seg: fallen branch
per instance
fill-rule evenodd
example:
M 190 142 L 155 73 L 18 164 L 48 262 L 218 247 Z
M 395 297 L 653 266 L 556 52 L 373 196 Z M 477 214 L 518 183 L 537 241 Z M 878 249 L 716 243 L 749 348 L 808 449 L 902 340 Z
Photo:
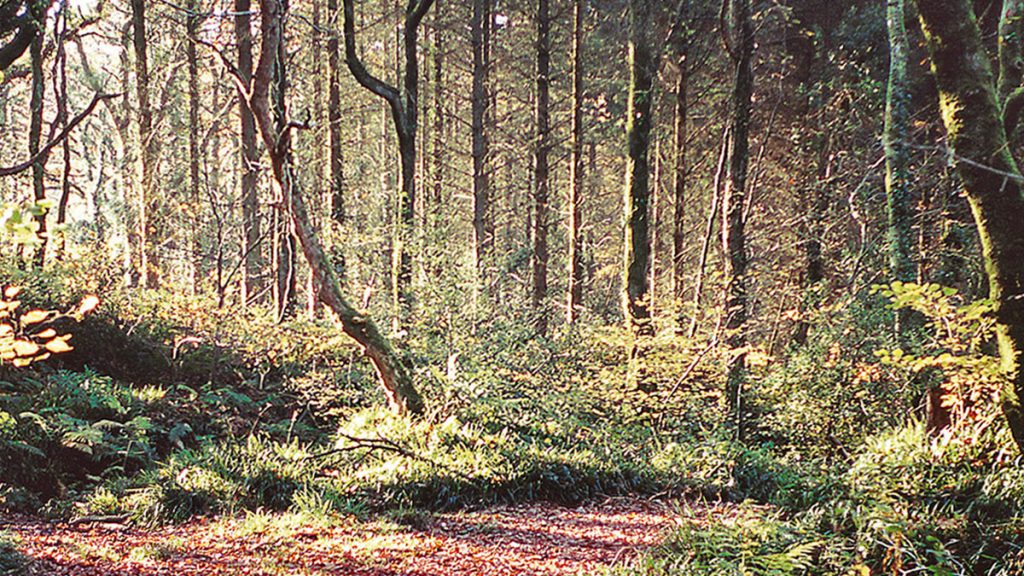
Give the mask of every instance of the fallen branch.
M 477 479 L 467 474 L 449 467 L 416 453 L 394 441 L 379 435 L 375 438 L 361 438 L 339 432 L 338 435 L 351 443 L 351 444 L 334 448 L 320 453 L 307 456 L 305 460 L 318 460 L 333 455 L 363 449 L 370 451 L 377 450 L 395 453 L 410 459 L 419 461 L 458 476 L 468 481 L 476 483 Z
M 68 525 L 73 526 L 84 524 L 119 524 L 123 523 L 129 519 L 131 515 L 125 514 L 121 515 L 99 515 L 85 516 L 71 520 Z

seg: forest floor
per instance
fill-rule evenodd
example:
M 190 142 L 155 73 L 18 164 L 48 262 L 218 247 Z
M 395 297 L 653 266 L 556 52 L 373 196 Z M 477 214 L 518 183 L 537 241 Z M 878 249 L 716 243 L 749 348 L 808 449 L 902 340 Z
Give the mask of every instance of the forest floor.
M 547 575 L 600 574 L 605 568 L 627 563 L 658 542 L 680 517 L 669 503 L 623 497 L 570 509 L 547 503 L 521 504 L 460 513 L 392 515 L 390 520 L 310 522 L 296 516 L 261 514 L 215 519 L 198 519 L 186 524 L 151 529 L 100 523 L 71 525 L 24 518 L 0 520 L 0 527 L 20 540 L 18 548 L 29 560 L 28 574 L 62 576 L 324 575 L 391 576 Z

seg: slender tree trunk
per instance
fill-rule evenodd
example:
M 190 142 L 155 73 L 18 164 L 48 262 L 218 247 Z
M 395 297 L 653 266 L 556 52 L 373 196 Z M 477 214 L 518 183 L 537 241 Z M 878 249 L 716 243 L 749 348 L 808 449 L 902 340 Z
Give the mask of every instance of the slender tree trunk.
M 241 298 L 243 306 L 249 304 L 262 289 L 261 277 L 264 269 L 258 186 L 259 156 L 255 120 L 248 106 L 240 105 L 241 133 L 241 169 L 242 221 L 243 225 L 241 258 L 245 261 L 242 267 Z M 252 69 L 253 65 L 251 23 L 251 0 L 235 0 L 235 31 L 238 54 L 237 71 L 241 82 L 248 85 L 252 80 Z
M 40 151 L 43 125 L 43 112 L 45 89 L 45 82 L 43 66 L 43 47 L 45 36 L 40 30 L 33 38 L 29 47 L 31 68 L 30 126 L 28 144 L 29 158 L 35 158 L 31 168 L 32 176 L 33 196 L 36 203 L 46 200 L 45 179 L 45 166 L 48 154 L 36 158 Z M 35 217 L 39 227 L 37 234 L 40 243 L 33 253 L 34 266 L 42 267 L 45 261 L 47 238 L 47 224 L 45 212 Z M 45 11 L 33 14 L 36 24 L 41 30 L 45 25 Z
M 703 315 L 701 305 L 705 275 L 715 228 L 715 223 L 718 218 L 723 182 L 731 141 L 730 129 L 726 129 L 723 135 L 718 161 L 711 193 L 711 201 L 706 222 L 694 285 L 693 302 L 694 313 L 687 336 L 692 339 L 695 335 L 701 319 Z
M 59 77 L 57 100 L 58 116 L 57 120 L 63 129 L 67 128 L 69 120 L 68 103 L 67 55 L 65 42 L 67 38 L 67 7 L 63 5 L 58 12 L 57 31 L 57 66 Z M 61 145 L 63 160 L 63 165 L 61 185 L 61 194 L 57 209 L 57 227 L 62 229 L 66 223 L 67 217 L 67 210 L 71 194 L 71 175 L 72 169 L 71 146 L 71 137 L 64 139 Z M 66 235 L 63 231 L 59 233 L 57 248 L 57 257 L 60 261 L 64 258 L 66 246 Z M 101 161 L 100 183 L 102 183 L 102 165 Z M 103 153 L 103 148 L 99 147 L 101 158 Z
M 327 0 L 328 17 L 331 24 L 327 45 L 329 64 L 329 82 L 328 113 L 330 152 L 330 199 L 331 217 L 336 227 L 344 226 L 346 218 L 344 165 L 343 145 L 341 127 L 342 120 L 340 91 L 342 56 L 339 41 L 340 32 L 337 27 L 338 9 L 337 0 Z M 344 269 L 341 268 L 341 279 L 344 280 Z
M 546 309 L 548 282 L 548 224 L 550 124 L 550 17 L 548 0 L 538 0 L 536 58 L 536 99 L 535 119 L 536 137 L 534 153 L 534 174 L 535 184 L 533 200 L 532 261 L 533 267 L 532 303 L 536 317 L 537 332 L 542 335 L 546 334 L 548 326 L 548 313 Z
M 907 76 L 908 45 L 905 22 L 904 0 L 887 0 L 887 22 L 889 34 L 890 58 L 889 77 L 887 86 L 884 143 L 886 161 L 887 227 L 887 240 L 890 271 L 895 280 L 913 282 L 916 278 L 915 266 L 911 258 L 914 243 L 913 234 L 913 212 L 909 187 L 910 177 L 908 172 L 909 152 L 907 141 L 909 134 L 910 110 L 910 88 Z
M 370 318 L 350 305 L 344 296 L 330 261 L 310 223 L 309 215 L 300 189 L 295 186 L 297 181 L 290 153 L 290 130 L 278 131 L 271 116 L 269 96 L 274 57 L 282 40 L 281 28 L 282 8 L 280 0 L 260 0 L 261 11 L 262 49 L 252 86 L 252 107 L 262 139 L 270 155 L 274 178 L 289 209 L 289 213 L 306 259 L 313 270 L 320 299 L 338 315 L 344 332 L 359 344 L 376 369 L 381 385 L 390 406 L 398 414 L 421 414 L 424 407 L 422 398 L 415 389 L 410 372 Z
M 650 0 L 630 0 L 630 23 L 629 57 L 630 78 L 626 127 L 628 147 L 625 193 L 625 270 L 623 304 L 626 321 L 633 331 L 645 335 L 651 332 L 649 283 L 650 251 L 649 203 L 650 197 L 648 156 L 652 123 L 651 115 L 653 82 L 657 64 L 649 38 L 650 12 Z
M 473 11 L 471 25 L 471 41 L 473 53 L 473 66 L 471 100 L 471 138 L 473 171 L 472 180 L 473 210 L 473 238 L 474 262 L 479 285 L 486 285 L 486 260 L 494 238 L 488 236 L 488 223 L 490 208 L 490 188 L 488 163 L 489 157 L 489 136 L 485 129 L 486 118 L 490 100 L 487 89 L 490 64 L 489 59 L 490 50 L 486 43 L 491 16 L 490 7 L 492 0 L 473 0 Z
M 678 76 L 674 91 L 674 164 L 673 183 L 674 201 L 672 267 L 672 277 L 674 305 L 677 310 L 677 322 L 679 326 L 683 325 L 682 309 L 685 298 L 685 277 L 686 273 L 685 260 L 686 239 L 685 230 L 686 203 L 687 151 L 687 118 L 689 111 L 687 98 L 688 94 L 688 65 L 687 55 L 684 50 L 677 59 Z
M 973 8 L 968 0 L 918 0 L 917 5 L 939 92 L 939 100 L 953 159 L 977 223 L 989 283 L 990 297 L 995 303 L 996 332 L 1003 369 L 1009 381 L 1003 392 L 1003 409 L 1018 447 L 1024 450 L 1024 368 L 1021 361 L 1024 348 L 1024 239 L 1019 225 L 1024 219 L 1024 179 L 1010 150 L 999 106 L 990 62 L 987 57 Z
M 568 209 L 569 261 L 567 316 L 567 322 L 572 325 L 578 319 L 582 306 L 584 271 L 582 256 L 582 210 L 584 175 L 583 138 L 583 53 L 582 49 L 584 26 L 584 0 L 574 0 L 573 7 L 574 16 L 572 48 L 572 116 Z
M 354 16 L 354 0 L 343 0 L 346 63 L 353 76 L 361 86 L 385 100 L 389 107 L 398 138 L 402 185 L 398 211 L 397 238 L 392 257 L 395 281 L 395 292 L 398 308 L 394 323 L 396 330 L 406 322 L 411 311 L 412 297 L 410 288 L 412 273 L 412 258 L 408 246 L 411 242 L 415 224 L 416 186 L 415 178 L 419 91 L 419 63 L 417 54 L 419 26 L 434 0 L 407 0 L 402 35 L 403 62 L 401 66 L 401 88 L 394 87 L 371 75 L 357 55 Z
M 437 7 L 434 14 L 433 61 L 434 86 L 433 97 L 433 123 L 434 121 L 432 150 L 433 164 L 433 200 L 432 205 L 436 207 L 435 211 L 440 214 L 444 182 L 445 157 L 444 150 L 445 132 L 444 109 L 444 41 L 444 37 L 441 27 L 441 18 L 442 10 L 441 1 L 437 0 Z
M 131 0 L 133 40 L 135 56 L 136 90 L 138 105 L 138 129 L 142 180 L 139 193 L 139 235 L 141 260 L 139 270 L 144 286 L 148 288 L 159 288 L 162 280 L 162 272 L 159 252 L 162 234 L 157 232 L 167 223 L 162 222 L 158 212 L 160 204 L 154 192 L 155 148 L 155 141 L 153 137 L 148 54 L 148 40 L 146 30 L 146 0 Z
M 200 223 L 200 167 L 201 163 L 200 120 L 199 65 L 195 40 L 201 26 L 201 18 L 197 15 L 200 8 L 199 3 L 193 0 L 190 5 L 191 12 L 187 18 L 187 28 L 188 38 L 185 43 L 188 66 L 189 88 L 189 208 L 185 215 L 190 223 L 190 252 L 188 262 L 191 278 L 190 286 L 193 294 L 198 293 L 200 288 L 201 268 Z
M 656 136 L 654 148 L 654 165 L 653 169 L 650 202 L 651 242 L 649 294 L 650 292 L 650 311 L 653 318 L 657 316 L 660 303 L 658 299 L 658 292 L 660 279 L 659 260 L 661 256 L 661 238 L 660 234 L 661 220 L 662 186 L 661 188 L 662 167 L 661 138 Z
M 749 158 L 749 133 L 752 109 L 753 77 L 752 61 L 754 40 L 751 19 L 751 0 L 730 0 L 730 23 L 736 77 L 732 96 L 731 147 L 728 178 L 723 201 L 723 246 L 725 253 L 725 279 L 727 283 L 725 314 L 726 343 L 730 354 L 727 364 L 727 399 L 735 422 L 737 438 L 743 437 L 743 389 L 746 377 L 746 327 L 748 298 L 747 289 L 747 258 L 744 214 Z
M 278 323 L 294 315 L 297 302 L 296 257 L 295 239 L 291 231 L 287 198 L 281 197 L 275 203 L 274 228 L 274 265 L 276 285 L 275 296 L 275 311 Z M 278 134 L 289 132 L 287 110 L 287 98 L 288 78 L 286 66 L 287 60 L 283 20 L 279 25 L 281 40 L 277 47 L 277 52 L 273 70 L 274 89 L 272 93 L 275 127 Z M 276 153 L 287 156 L 286 162 L 291 165 L 292 150 L 290 144 L 290 138 L 282 138 Z M 283 13 L 287 13 L 289 6 L 288 0 L 280 0 Z M 310 217 L 309 225 L 315 228 Z

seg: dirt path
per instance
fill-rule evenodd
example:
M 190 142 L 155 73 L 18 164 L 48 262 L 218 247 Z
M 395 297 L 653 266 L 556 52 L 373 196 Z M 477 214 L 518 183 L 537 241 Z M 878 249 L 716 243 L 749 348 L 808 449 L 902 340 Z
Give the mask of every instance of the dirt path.
M 199 520 L 186 525 L 147 530 L 107 525 L 72 526 L 34 521 L 16 521 L 2 527 L 20 539 L 20 550 L 31 559 L 28 574 L 89 576 L 328 575 L 378 576 L 561 575 L 599 573 L 606 567 L 627 562 L 658 541 L 675 519 L 669 505 L 633 499 L 617 499 L 573 509 L 547 504 L 516 505 L 479 512 L 417 516 L 393 522 L 337 522 L 325 527 L 297 524 L 292 517 L 259 515 L 211 521 Z

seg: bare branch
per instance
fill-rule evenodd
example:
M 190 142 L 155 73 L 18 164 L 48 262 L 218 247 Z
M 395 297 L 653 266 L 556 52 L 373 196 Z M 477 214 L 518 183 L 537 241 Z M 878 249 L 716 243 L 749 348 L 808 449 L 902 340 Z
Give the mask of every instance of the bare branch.
M 52 149 L 58 145 L 84 120 L 93 112 L 95 108 L 100 102 L 122 96 L 122 93 L 107 94 L 97 93 L 87 107 L 67 124 L 62 131 L 53 138 L 34 155 L 27 160 L 21 163 L 10 167 L 0 168 L 0 177 L 14 175 L 29 169 L 38 160 L 45 157 Z

